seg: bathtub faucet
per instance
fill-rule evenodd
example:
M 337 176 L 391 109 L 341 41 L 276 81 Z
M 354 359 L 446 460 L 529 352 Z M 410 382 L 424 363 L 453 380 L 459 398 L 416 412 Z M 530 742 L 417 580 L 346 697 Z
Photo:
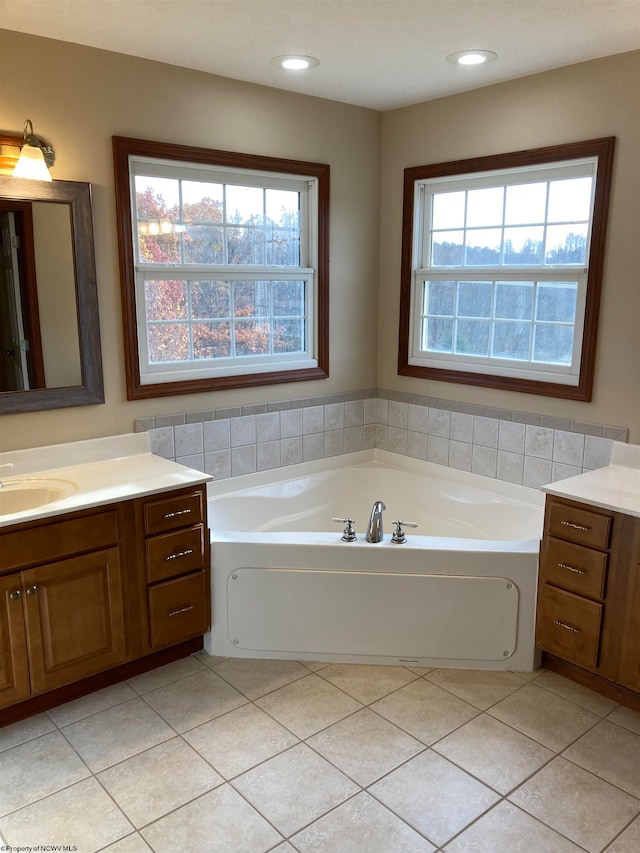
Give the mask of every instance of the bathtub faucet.
M 380 499 L 373 504 L 367 530 L 366 541 L 372 543 L 378 543 L 382 541 L 383 537 L 383 532 L 382 513 L 386 508 L 385 504 Z

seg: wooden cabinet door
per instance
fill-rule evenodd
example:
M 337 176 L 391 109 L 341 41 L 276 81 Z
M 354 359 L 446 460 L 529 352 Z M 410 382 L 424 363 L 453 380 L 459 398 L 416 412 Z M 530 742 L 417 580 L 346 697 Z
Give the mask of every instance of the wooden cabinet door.
M 126 650 L 121 573 L 118 548 L 110 548 L 27 570 L 22 573 L 32 688 L 33 692 L 46 691 L 80 679 L 123 662 L 126 657 Z
M 28 697 L 30 692 L 26 639 L 24 626 L 23 595 L 19 574 L 0 577 L 0 708 L 12 704 Z

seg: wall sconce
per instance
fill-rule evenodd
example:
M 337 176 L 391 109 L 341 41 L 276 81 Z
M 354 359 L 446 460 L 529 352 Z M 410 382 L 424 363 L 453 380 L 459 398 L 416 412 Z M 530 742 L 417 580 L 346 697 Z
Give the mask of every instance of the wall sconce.
M 52 166 L 55 160 L 55 153 L 52 147 L 42 139 L 34 135 L 32 121 L 26 120 L 24 126 L 23 135 L 13 134 L 0 134 L 0 146 L 8 146 L 13 149 L 17 148 L 20 152 L 19 156 L 13 152 L 7 156 L 0 157 L 0 170 L 11 170 L 11 174 L 16 177 L 48 181 L 53 181 L 48 167 Z

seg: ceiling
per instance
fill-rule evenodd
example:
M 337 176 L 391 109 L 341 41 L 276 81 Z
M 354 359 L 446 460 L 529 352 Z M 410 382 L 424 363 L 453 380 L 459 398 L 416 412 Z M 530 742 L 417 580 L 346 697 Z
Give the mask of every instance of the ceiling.
M 136 56 L 247 81 L 383 111 L 607 55 L 640 49 L 640 0 L 0 0 L 0 25 L 4 28 Z M 499 59 L 485 66 L 459 67 L 445 61 L 448 54 L 470 48 L 496 51 Z M 292 53 L 315 56 L 321 64 L 306 72 L 288 72 L 271 65 L 271 57 Z

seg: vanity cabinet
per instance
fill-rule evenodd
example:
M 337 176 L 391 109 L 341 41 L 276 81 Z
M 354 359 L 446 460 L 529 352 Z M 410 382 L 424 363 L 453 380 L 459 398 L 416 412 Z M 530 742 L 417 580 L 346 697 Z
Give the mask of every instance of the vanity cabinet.
M 536 643 L 544 651 L 543 664 L 592 688 L 607 693 L 620 701 L 627 697 L 633 704 L 635 698 L 630 691 L 640 691 L 640 605 L 639 554 L 640 520 L 624 514 L 547 494 L 543 542 L 541 547 L 536 628 Z
M 205 494 L 200 488 L 193 491 L 147 501 L 143 505 L 143 523 L 145 539 L 146 592 L 149 610 L 149 644 L 152 649 L 162 648 L 204 633 L 209 626 L 210 598 L 208 591 L 208 571 L 209 549 L 205 519 L 206 507 Z
M 71 684 L 74 696 L 96 688 L 95 677 L 104 677 L 108 683 L 197 650 L 210 621 L 210 577 L 205 485 L 198 485 L 0 529 L 0 709 L 23 704 L 21 716 L 27 716 L 27 706 L 40 710 L 70 698 Z M 0 724 L 12 717 L 0 716 Z
M 8 704 L 31 694 L 51 690 L 123 662 L 126 656 L 122 578 L 116 512 L 108 511 L 4 533 L 0 537 L 0 570 L 9 573 L 0 578 L 3 594 L 2 641 L 2 670 L 5 675 L 0 704 Z
M 627 617 L 625 627 L 625 642 L 623 650 L 622 673 L 621 677 L 624 684 L 640 693 L 640 519 L 635 524 L 635 533 L 632 548 L 632 565 L 627 610 Z

